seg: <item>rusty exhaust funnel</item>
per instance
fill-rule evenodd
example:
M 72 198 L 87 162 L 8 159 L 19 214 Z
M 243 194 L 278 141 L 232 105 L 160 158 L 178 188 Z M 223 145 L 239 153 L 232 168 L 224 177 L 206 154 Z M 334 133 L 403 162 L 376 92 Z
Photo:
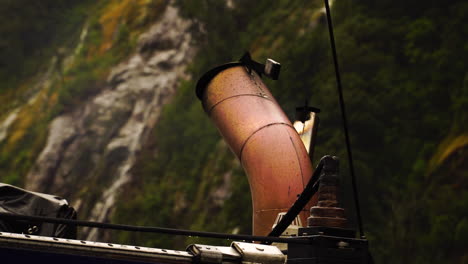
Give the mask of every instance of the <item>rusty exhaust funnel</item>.
M 249 180 L 253 206 L 253 235 L 266 235 L 270 232 L 278 213 L 286 212 L 303 190 L 312 174 L 312 166 L 306 150 L 299 136 L 289 120 L 259 76 L 257 72 L 246 67 L 244 63 L 238 62 L 223 65 L 213 69 L 205 74 L 199 81 L 197 85 L 197 96 L 201 99 L 204 110 L 209 115 L 232 150 L 240 160 Z M 316 203 L 316 197 L 306 206 L 300 214 L 302 223 L 306 223 L 309 208 Z

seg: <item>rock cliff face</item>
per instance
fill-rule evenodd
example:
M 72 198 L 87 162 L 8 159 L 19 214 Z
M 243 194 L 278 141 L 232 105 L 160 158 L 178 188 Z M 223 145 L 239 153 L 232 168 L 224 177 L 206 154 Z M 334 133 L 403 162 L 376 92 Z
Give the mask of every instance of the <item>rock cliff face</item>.
M 26 178 L 25 188 L 30 190 L 55 194 L 70 198 L 73 205 L 80 213 L 80 217 L 95 221 L 106 221 L 123 186 L 131 180 L 132 176 L 131 170 L 138 154 L 158 119 L 162 107 L 174 93 L 180 80 L 186 77 L 185 68 L 195 54 L 195 49 L 191 44 L 191 36 L 188 30 L 191 23 L 181 18 L 176 7 L 168 6 L 159 20 L 146 32 L 139 37 L 137 51 L 126 60 L 113 68 L 100 92 L 69 113 L 59 115 L 51 121 L 46 144 Z M 91 240 L 99 240 L 99 233 L 93 229 L 82 232 L 82 236 Z

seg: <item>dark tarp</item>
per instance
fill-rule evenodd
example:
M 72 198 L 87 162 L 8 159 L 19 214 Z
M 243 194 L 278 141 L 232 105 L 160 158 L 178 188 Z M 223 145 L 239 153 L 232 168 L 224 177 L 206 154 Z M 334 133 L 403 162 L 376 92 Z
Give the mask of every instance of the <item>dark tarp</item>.
M 73 208 L 69 206 L 67 201 L 60 197 L 52 195 L 28 191 L 11 185 L 0 183 L 0 212 L 32 216 L 38 216 L 71 219 L 76 219 L 76 212 Z M 19 233 L 75 239 L 77 232 L 76 226 L 69 226 L 61 224 L 46 223 L 9 220 L 0 219 L 0 231 L 15 233 Z

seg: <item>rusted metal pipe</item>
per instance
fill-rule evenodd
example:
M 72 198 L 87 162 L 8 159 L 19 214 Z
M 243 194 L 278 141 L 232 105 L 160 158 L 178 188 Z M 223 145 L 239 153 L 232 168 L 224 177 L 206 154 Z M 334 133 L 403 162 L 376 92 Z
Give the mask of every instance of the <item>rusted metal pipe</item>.
M 249 179 L 253 206 L 253 235 L 268 235 L 279 212 L 286 212 L 303 190 L 312 174 L 312 166 L 306 150 L 298 134 L 291 123 L 257 73 L 248 69 L 241 63 L 231 63 L 213 69 L 205 74 L 197 84 L 197 96 L 201 99 L 203 107 L 240 161 Z M 300 214 L 302 223 L 306 223 L 309 208 L 316 203 L 316 199 L 312 199 Z

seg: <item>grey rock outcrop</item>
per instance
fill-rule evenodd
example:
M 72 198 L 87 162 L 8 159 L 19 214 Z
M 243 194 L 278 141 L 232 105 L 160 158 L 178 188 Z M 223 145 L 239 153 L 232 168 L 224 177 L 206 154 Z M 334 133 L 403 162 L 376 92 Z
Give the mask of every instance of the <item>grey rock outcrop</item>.
M 51 122 L 47 142 L 26 179 L 25 188 L 35 191 L 51 193 L 65 197 L 80 211 L 80 218 L 95 221 L 106 221 L 111 213 L 115 202 L 123 186 L 129 182 L 133 176 L 131 170 L 143 145 L 147 140 L 160 115 L 162 107 L 175 92 L 180 79 L 185 78 L 185 70 L 195 53 L 195 49 L 191 44 L 191 37 L 189 30 L 191 23 L 181 18 L 176 8 L 168 5 L 164 14 L 139 40 L 136 53 L 127 60 L 114 67 L 109 75 L 106 83 L 101 92 L 91 98 L 71 112 L 58 116 Z M 99 240 L 101 234 L 92 228 L 91 230 L 84 230 L 84 238 L 91 240 Z

